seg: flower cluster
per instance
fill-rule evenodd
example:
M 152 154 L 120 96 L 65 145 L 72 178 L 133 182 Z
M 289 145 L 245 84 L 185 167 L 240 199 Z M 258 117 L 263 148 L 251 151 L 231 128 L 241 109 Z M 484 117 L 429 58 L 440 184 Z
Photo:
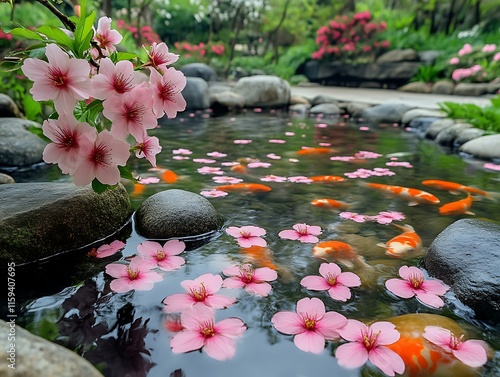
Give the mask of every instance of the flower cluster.
M 97 29 L 89 28 L 86 38 L 78 31 L 45 36 L 46 29 L 37 30 L 34 34 L 39 38 L 43 37 L 58 43 L 47 43 L 45 50 L 47 61 L 37 58 L 26 58 L 21 67 L 22 72 L 34 83 L 30 91 L 35 101 L 51 101 L 56 111 L 42 126 L 43 133 L 50 141 L 43 152 L 44 162 L 58 164 L 63 174 L 71 175 L 76 185 L 84 186 L 92 183 L 94 190 L 101 191 L 118 183 L 121 177 L 134 179 L 126 167 L 131 151 L 138 158 L 146 158 L 155 168 L 157 155 L 161 150 L 158 138 L 149 136 L 147 131 L 157 127 L 158 119 L 165 116 L 172 118 L 185 109 L 186 103 L 181 93 L 187 82 L 183 73 L 169 66 L 178 60 L 178 55 L 171 53 L 165 43 L 153 43 L 147 51 L 148 61 L 138 63 L 138 56 L 131 54 L 120 54 L 115 47 L 123 39 L 119 31 L 111 29 L 111 18 L 103 17 L 98 20 Z M 88 26 L 92 14 L 81 18 L 80 23 Z M 74 41 L 67 35 L 74 35 Z
M 225 51 L 225 47 L 223 43 L 208 43 L 208 44 L 201 42 L 198 44 L 192 44 L 188 42 L 175 42 L 174 45 L 177 52 L 183 55 L 184 58 L 195 58 L 198 60 L 202 60 L 212 55 L 219 56 L 223 55 Z
M 158 34 L 148 25 L 142 25 L 139 30 L 136 26 L 129 25 L 125 20 L 120 19 L 116 21 L 117 28 L 123 33 L 127 32 L 131 34 L 136 41 L 145 45 L 150 46 L 154 43 L 161 43 L 161 40 Z
M 500 75 L 500 47 L 494 44 L 488 44 L 481 46 L 473 46 L 469 44 L 465 44 L 458 52 L 455 56 L 451 57 L 448 62 L 448 66 L 447 75 L 450 75 L 453 80 L 457 82 L 488 82 L 496 78 Z
M 367 11 L 355 14 L 351 17 L 345 16 L 338 16 L 326 25 L 317 30 L 316 44 L 320 47 L 317 51 L 313 53 L 312 58 L 317 60 L 326 59 L 330 59 L 348 62 L 372 62 L 380 53 L 389 48 L 389 40 L 380 40 L 380 33 L 386 30 L 386 22 L 373 22 L 371 13 Z

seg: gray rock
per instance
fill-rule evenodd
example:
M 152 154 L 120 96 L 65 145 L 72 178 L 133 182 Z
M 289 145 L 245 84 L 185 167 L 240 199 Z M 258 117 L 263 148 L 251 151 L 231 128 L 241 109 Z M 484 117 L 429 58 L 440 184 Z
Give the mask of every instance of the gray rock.
M 338 105 L 334 103 L 324 103 L 314 106 L 309 109 L 309 114 L 314 115 L 320 114 L 331 115 L 337 115 L 341 113 L 340 109 Z
M 292 105 L 303 104 L 310 106 L 311 105 L 310 101 L 306 98 L 301 96 L 291 95 L 289 105 L 294 106 Z
M 57 376 L 72 377 L 101 377 L 103 376 L 91 363 L 74 352 L 64 347 L 33 334 L 18 325 L 12 327 L 11 322 L 6 322 L 0 319 L 0 350 L 1 348 L 0 375 L 3 377 L 53 377 Z M 15 369 L 9 368 L 10 360 L 9 362 L 11 342 L 8 339 L 12 333 L 15 337 Z
M 186 77 L 192 77 L 201 78 L 206 81 L 217 81 L 217 74 L 214 69 L 207 65 L 203 63 L 190 63 L 183 66 L 181 70 Z
M 473 96 L 480 96 L 486 94 L 487 94 L 489 89 L 487 84 L 475 83 L 458 83 L 454 88 L 453 93 L 454 95 Z
M 268 75 L 255 75 L 257 76 L 244 77 L 238 80 L 233 88 L 234 92 L 244 97 L 246 107 L 261 107 L 286 106 L 290 103 L 291 88 L 288 82 L 276 76 Z
M 371 108 L 373 105 L 367 103 L 359 102 L 351 102 L 347 103 L 346 108 L 347 113 L 351 114 L 352 117 L 356 118 L 360 118 L 361 116 L 361 112 L 365 109 Z
M 378 57 L 376 61 L 378 63 L 391 63 L 407 61 L 418 61 L 418 56 L 417 52 L 413 49 L 395 49 L 387 52 Z
M 406 112 L 414 108 L 415 107 L 400 103 L 390 103 L 386 104 L 376 105 L 366 109 L 360 110 L 359 117 L 373 123 L 399 123 Z
M 186 77 L 186 85 L 182 92 L 183 97 L 186 101 L 186 111 L 202 110 L 210 108 L 210 100 L 207 82 L 204 79 L 196 77 Z
M 42 162 L 43 151 L 47 143 L 29 130 L 30 127 L 41 128 L 40 124 L 29 120 L 17 118 L 0 118 L 0 165 L 13 167 L 26 166 Z
M 430 275 L 440 279 L 449 285 L 459 300 L 473 309 L 478 318 L 500 322 L 500 269 L 500 225 L 474 219 L 460 219 L 443 230 L 431 244 L 424 260 L 425 266 Z
M 457 137 L 454 142 L 454 146 L 460 146 L 467 142 L 482 136 L 484 135 L 485 131 L 481 129 L 477 128 L 470 128 L 463 130 Z
M 123 185 L 119 185 L 113 190 L 108 190 L 101 194 L 97 194 L 89 187 L 79 187 L 69 183 L 20 183 L 0 185 L 0 261 L 5 264 L 9 261 L 14 261 L 17 265 L 36 261 L 87 246 L 114 234 L 130 221 L 132 211 L 128 194 Z
M 152 239 L 164 240 L 174 238 L 199 237 L 216 232 L 221 229 L 224 223 L 224 219 L 207 199 L 197 194 L 188 191 L 176 189 L 170 189 L 154 194 L 145 200 L 138 209 L 135 214 L 135 224 L 137 233 L 147 238 Z
M 405 92 L 422 93 L 430 93 L 432 90 L 432 84 L 426 83 L 421 81 L 417 81 L 415 82 L 411 82 L 398 88 L 398 90 Z
M 15 183 L 15 179 L 10 176 L 6 174 L 0 173 L 0 184 L 6 184 Z
M 435 141 L 441 145 L 448 146 L 453 146 L 456 138 L 460 135 L 460 133 L 469 128 L 473 128 L 473 125 L 466 123 L 457 123 L 445 128 L 440 132 L 436 135 Z
M 428 50 L 426 51 L 419 51 L 418 54 L 419 61 L 420 61 L 425 65 L 430 65 L 428 66 L 434 65 L 438 57 L 442 55 L 443 51 L 432 50 Z
M 449 127 L 450 127 L 455 124 L 455 121 L 451 119 L 445 118 L 446 119 L 437 120 L 432 123 L 427 130 L 425 134 L 426 138 L 434 140 L 440 132 Z
M 311 101 L 311 105 L 314 106 L 321 104 L 328 103 L 332 103 L 338 105 L 338 100 L 335 98 L 331 96 L 327 95 L 316 95 Z
M 485 84 L 487 89 L 487 93 L 490 94 L 498 94 L 500 90 L 500 82 L 491 82 Z
M 439 120 L 442 118 L 431 117 L 433 116 L 429 116 L 425 117 L 417 117 L 411 120 L 409 124 L 408 124 L 411 130 L 418 133 L 420 137 L 425 137 L 425 135 L 430 126 L 437 120 Z
M 305 116 L 307 114 L 310 107 L 310 105 L 306 104 L 294 104 L 296 105 L 289 106 L 288 111 L 289 109 L 289 112 L 295 115 Z
M 439 80 L 434 83 L 432 87 L 432 93 L 439 94 L 444 94 L 449 95 L 453 93 L 455 86 L 455 85 L 452 81 L 446 80 Z
M 443 118 L 447 116 L 444 112 L 437 110 L 433 110 L 417 108 L 416 109 L 412 109 L 404 113 L 404 114 L 401 120 L 402 124 L 406 124 L 410 123 L 413 119 L 420 117 L 426 117 Z
M 220 83 L 207 83 L 209 84 L 208 88 L 209 92 L 210 97 L 211 96 L 218 93 L 230 91 L 232 90 L 232 86 Z
M 23 115 L 12 98 L 7 95 L 3 94 L 0 93 L 0 117 L 10 117 L 23 118 Z
M 242 96 L 231 91 L 224 91 L 226 92 L 215 93 L 210 95 L 210 106 L 214 111 L 219 112 L 227 112 L 231 110 L 236 110 L 243 109 L 245 104 L 245 100 Z
M 493 135 L 488 135 L 479 137 L 465 143 L 459 148 L 459 151 L 479 158 L 486 159 L 496 159 L 500 158 L 500 134 L 495 134 Z

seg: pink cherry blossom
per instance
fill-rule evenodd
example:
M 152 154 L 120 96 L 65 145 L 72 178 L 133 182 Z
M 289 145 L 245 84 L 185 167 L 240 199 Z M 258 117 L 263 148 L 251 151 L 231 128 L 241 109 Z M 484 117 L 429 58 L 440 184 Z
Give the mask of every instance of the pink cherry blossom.
M 487 53 L 494 52 L 496 50 L 497 46 L 494 44 L 485 44 L 481 50 L 482 52 Z
M 336 161 L 344 161 L 346 162 L 355 159 L 355 157 L 353 156 L 334 156 L 329 158 L 331 159 L 329 160 Z
M 277 279 L 277 272 L 268 267 L 253 269 L 250 264 L 245 264 L 241 266 L 232 266 L 223 270 L 223 274 L 230 277 L 223 281 L 223 287 L 230 288 L 242 288 L 249 293 L 264 297 L 268 296 L 272 288 L 268 282 L 273 281 Z
M 84 122 L 78 122 L 72 114 L 61 113 L 58 119 L 51 119 L 44 121 L 42 128 L 43 134 L 53 142 L 47 144 L 43 152 L 43 158 L 46 163 L 57 163 L 63 174 L 73 174 L 80 162 L 82 150 L 90 148 L 97 136 L 97 130 Z
M 161 152 L 162 148 L 159 143 L 159 139 L 155 136 L 151 137 L 144 135 L 142 139 L 139 137 L 139 142 L 134 146 L 135 150 L 135 154 L 137 158 L 144 158 L 154 167 L 156 167 L 156 155 Z
M 143 177 L 145 178 L 140 178 L 138 181 L 138 183 L 143 184 L 145 185 L 155 183 L 157 183 L 161 180 L 157 177 Z
M 162 71 L 167 69 L 166 66 L 174 63 L 179 59 L 179 55 L 169 52 L 168 46 L 163 42 L 159 43 L 153 42 L 148 53 L 148 58 L 149 60 L 146 66 L 151 66 L 154 68 L 162 70 Z
M 271 158 L 269 159 L 277 160 L 281 159 L 281 156 L 277 155 L 274 153 L 269 153 L 271 154 L 267 154 L 266 157 Z
M 268 141 L 269 143 L 282 144 L 286 143 L 286 141 L 281 139 L 271 139 Z
M 327 291 L 332 298 L 339 301 L 346 301 L 351 298 L 351 294 L 350 287 L 356 287 L 361 285 L 361 280 L 357 275 L 351 272 L 342 272 L 339 266 L 334 263 L 322 263 L 319 268 L 319 272 L 321 276 L 307 276 L 302 279 L 300 283 L 303 286 L 307 289 L 317 291 Z
M 290 176 L 292 177 L 288 177 L 288 181 L 295 183 L 308 183 L 306 184 L 313 182 L 312 180 L 305 176 Z
M 81 186 L 89 185 L 96 177 L 102 184 L 115 185 L 120 181 L 120 172 L 117 165 L 125 166 L 130 155 L 129 149 L 130 147 L 128 143 L 117 139 L 112 136 L 109 131 L 105 130 L 99 133 L 93 145 L 82 149 L 82 158 L 79 165 L 73 174 L 74 184 Z
M 119 240 L 114 240 L 112 243 L 108 244 L 101 245 L 100 247 L 96 249 L 95 253 L 95 257 L 98 258 L 104 258 L 113 255 L 120 250 L 124 248 L 125 244 L 125 243 Z
M 293 132 L 287 131 L 286 133 L 285 131 L 285 136 L 293 136 L 296 134 Z
M 402 266 L 399 270 L 399 275 L 404 279 L 398 279 L 396 278 L 387 280 L 385 285 L 388 290 L 395 295 L 402 298 L 410 298 L 416 296 L 416 298 L 424 304 L 436 308 L 444 307 L 444 301 L 439 296 L 444 294 L 449 290 L 448 286 L 439 280 L 431 280 L 425 279 L 423 272 L 419 268 L 412 266 Z
M 168 118 L 175 118 L 178 112 L 184 111 L 186 108 L 186 102 L 181 93 L 186 85 L 186 78 L 182 72 L 171 67 L 164 70 L 164 74 L 162 76 L 156 69 L 151 69 L 150 78 L 150 86 L 153 90 L 153 99 L 154 97 L 153 111 L 156 115 L 159 118 L 166 114 Z
M 267 242 L 260 236 L 265 236 L 266 232 L 263 228 L 253 226 L 249 226 L 235 227 L 233 226 L 226 229 L 227 234 L 235 237 L 239 245 L 243 248 L 248 248 L 252 246 L 267 246 Z
M 258 161 L 254 161 L 256 162 L 251 162 L 247 164 L 247 168 L 267 168 L 271 166 L 271 163 L 264 162 Z
M 246 139 L 238 139 L 233 141 L 234 144 L 248 144 L 252 142 L 252 140 Z
M 200 194 L 201 195 L 205 197 L 210 197 L 214 198 L 227 196 L 228 194 L 227 192 L 219 190 L 214 189 L 212 190 L 206 191 L 201 191 Z
M 236 350 L 235 339 L 243 335 L 246 330 L 244 323 L 238 318 L 227 318 L 215 323 L 215 314 L 213 310 L 209 308 L 201 306 L 196 306 L 181 313 L 181 323 L 183 330 L 174 335 L 170 342 L 173 353 L 181 353 L 188 352 L 203 348 L 207 355 L 217 360 L 225 360 L 234 357 Z
M 485 163 L 483 166 L 484 168 L 492 170 L 500 171 L 500 164 L 489 163 Z
M 409 168 L 413 168 L 413 165 L 410 163 L 406 161 L 391 161 L 386 163 L 386 166 L 395 166 Z
M 157 125 L 157 119 L 152 111 L 153 103 L 153 94 L 152 90 L 144 86 L 138 86 L 128 92 L 123 93 L 121 96 L 112 96 L 106 99 L 103 103 L 103 115 L 112 122 L 111 133 L 117 138 L 124 140 L 130 133 L 139 142 L 144 139 L 144 135 L 147 129 L 154 129 Z
M 207 156 L 217 158 L 226 157 L 227 155 L 227 154 L 216 151 L 212 152 L 207 153 Z
M 97 42 L 98 46 L 107 57 L 113 52 L 117 50 L 114 45 L 119 44 L 122 40 L 122 35 L 117 31 L 111 29 L 111 18 L 107 17 L 101 17 L 98 21 L 98 26 L 93 38 Z
M 70 58 L 60 47 L 55 44 L 48 44 L 46 47 L 47 62 L 37 58 L 29 58 L 25 59 L 21 69 L 30 80 L 34 82 L 30 91 L 35 101 L 42 101 L 53 100 L 56 111 L 60 114 L 65 113 L 72 114 L 76 105 L 77 101 L 90 98 L 90 82 L 89 78 L 90 70 L 89 65 L 87 60 L 83 59 Z
M 221 169 L 220 167 L 216 167 L 204 166 L 202 167 L 197 169 L 198 173 L 203 174 L 210 174 L 223 175 L 224 173 Z
M 448 352 L 453 354 L 458 360 L 471 367 L 479 367 L 483 365 L 487 362 L 487 351 L 488 347 L 487 343 L 481 340 L 463 340 L 464 334 L 457 338 L 451 331 L 447 329 L 435 326 L 425 326 L 423 337 L 432 343 L 438 346 Z
M 169 240 L 162 246 L 160 243 L 152 241 L 145 241 L 138 245 L 137 248 L 138 253 L 153 267 L 151 268 L 158 267 L 164 271 L 170 271 L 178 269 L 185 263 L 185 259 L 177 255 L 181 253 L 185 250 L 185 243 L 179 240 Z
M 346 368 L 358 368 L 365 364 L 368 360 L 380 369 L 388 376 L 395 376 L 395 373 L 401 374 L 405 371 L 405 366 L 404 362 L 400 356 L 386 346 L 391 344 L 399 340 L 400 334 L 392 323 L 383 321 L 374 323 L 368 326 L 361 322 L 356 320 L 350 319 L 344 327 L 339 330 L 341 336 L 350 343 L 341 344 L 335 351 L 335 356 L 339 365 Z
M 185 280 L 181 282 L 181 286 L 188 292 L 184 294 L 174 294 L 167 297 L 162 301 L 165 305 L 164 310 L 168 313 L 181 312 L 193 306 L 202 305 L 216 309 L 220 309 L 231 306 L 236 302 L 235 298 L 216 294 L 221 288 L 223 281 L 221 276 L 208 273 L 203 275 L 202 275 L 193 280 Z
M 244 180 L 239 178 L 227 176 L 215 176 L 211 178 L 215 183 L 222 184 L 232 184 L 239 183 L 243 181 Z
M 348 219 L 359 223 L 365 222 L 366 220 L 365 216 L 354 212 L 344 211 L 346 212 L 343 212 L 339 213 L 339 216 L 344 219 Z
M 196 158 L 192 160 L 194 161 L 192 162 L 199 163 L 211 164 L 216 162 L 216 160 L 203 158 Z
M 178 148 L 180 149 L 176 149 L 172 150 L 173 155 L 174 154 L 189 155 L 193 153 L 191 150 L 183 148 Z
M 458 55 L 461 56 L 471 53 L 473 50 L 472 46 L 469 44 L 464 44 L 464 46 L 459 50 Z
M 271 320 L 274 326 L 279 332 L 290 335 L 294 335 L 294 343 L 301 351 L 316 353 L 321 353 L 324 349 L 326 340 L 336 340 L 340 337 L 339 332 L 347 323 L 347 319 L 342 315 L 333 311 L 326 312 L 324 303 L 317 298 L 303 298 L 297 302 L 296 308 L 296 312 L 292 312 L 284 311 L 274 314 Z
M 375 152 L 367 151 L 359 151 L 354 154 L 354 157 L 358 158 L 371 159 L 375 159 L 384 155 Z
M 321 227 L 317 226 L 311 226 L 304 223 L 300 223 L 293 225 L 292 230 L 284 230 L 279 232 L 278 236 L 284 239 L 297 240 L 304 243 L 317 243 L 319 240 L 317 236 L 322 233 Z
M 278 176 L 272 175 L 268 175 L 263 177 L 259 180 L 266 182 L 285 182 L 287 181 L 287 177 Z
M 405 219 L 405 215 L 400 212 L 394 211 L 390 211 L 386 212 L 382 211 L 378 215 L 374 216 L 365 216 L 365 219 L 371 221 L 375 221 L 379 223 L 380 224 L 388 224 L 392 223 L 393 220 L 399 220 L 397 221 L 403 220 Z
M 110 284 L 110 288 L 114 291 L 119 293 L 126 292 L 130 290 L 151 290 L 156 282 L 163 280 L 163 275 L 155 271 L 151 271 L 150 264 L 138 255 L 130 260 L 128 265 L 121 263 L 111 263 L 106 266 L 106 273 L 115 278 Z
M 120 95 L 124 93 L 129 92 L 136 87 L 147 80 L 147 76 L 140 72 L 134 70 L 133 64 L 129 61 L 125 60 L 116 62 L 116 66 L 109 58 L 100 59 L 99 73 L 91 78 L 92 97 L 104 100 L 111 95 Z

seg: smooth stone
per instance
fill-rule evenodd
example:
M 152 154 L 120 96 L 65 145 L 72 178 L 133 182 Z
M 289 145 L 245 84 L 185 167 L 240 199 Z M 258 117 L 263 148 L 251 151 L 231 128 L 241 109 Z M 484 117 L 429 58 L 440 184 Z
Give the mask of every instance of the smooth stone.
M 404 114 L 401 120 L 402 124 L 408 124 L 414 119 L 420 117 L 426 117 L 443 118 L 447 115 L 443 112 L 438 110 L 432 110 L 416 108 L 417 109 L 412 109 L 404 113 Z
M 449 127 L 450 127 L 455 124 L 455 121 L 451 119 L 446 118 L 444 119 L 437 120 L 432 123 L 431 124 L 425 133 L 425 137 L 429 139 L 435 139 L 440 132 Z
M 30 127 L 41 128 L 40 124 L 29 120 L 17 118 L 0 118 L 0 166 L 18 167 L 23 166 L 27 166 L 42 162 L 43 151 L 47 143 L 29 130 Z
M 263 107 L 286 106 L 290 103 L 291 89 L 290 84 L 286 81 L 277 76 L 267 75 L 254 75 L 256 76 L 243 77 L 237 81 L 233 88 L 233 91 L 245 98 L 245 107 Z
M 437 134 L 435 140 L 438 144 L 446 146 L 453 146 L 455 140 L 460 134 L 462 132 L 467 129 L 475 127 L 468 123 L 457 123 L 449 127 L 447 127 Z
M 403 116 L 406 112 L 416 107 L 410 106 L 402 103 L 390 103 L 386 104 L 376 105 L 369 108 L 363 109 L 359 113 L 359 117 L 364 119 L 369 122 L 374 123 L 400 123 Z
M 187 76 L 186 79 L 186 85 L 182 91 L 182 95 L 186 101 L 186 111 L 202 110 L 210 108 L 210 100 L 208 86 L 207 82 L 203 78 L 195 77 L 191 77 Z
M 495 134 L 493 135 L 488 135 L 479 137 L 467 142 L 460 146 L 459 151 L 479 158 L 488 159 L 496 159 L 500 158 L 500 134 Z

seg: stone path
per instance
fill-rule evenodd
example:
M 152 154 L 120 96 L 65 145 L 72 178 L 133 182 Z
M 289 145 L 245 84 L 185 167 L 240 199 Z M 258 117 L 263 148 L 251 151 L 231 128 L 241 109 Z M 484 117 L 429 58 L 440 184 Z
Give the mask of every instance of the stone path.
M 431 93 L 427 94 L 404 92 L 396 90 L 363 88 L 339 87 L 330 86 L 312 85 L 308 84 L 308 86 L 296 86 L 292 87 L 292 95 L 298 95 L 308 98 L 312 98 L 318 95 L 329 95 L 341 101 L 358 102 L 368 103 L 373 105 L 387 103 L 403 103 L 421 108 L 430 109 L 439 109 L 438 104 L 446 101 L 458 103 L 473 103 L 483 107 L 490 104 L 489 97 L 479 97 L 435 94 Z

